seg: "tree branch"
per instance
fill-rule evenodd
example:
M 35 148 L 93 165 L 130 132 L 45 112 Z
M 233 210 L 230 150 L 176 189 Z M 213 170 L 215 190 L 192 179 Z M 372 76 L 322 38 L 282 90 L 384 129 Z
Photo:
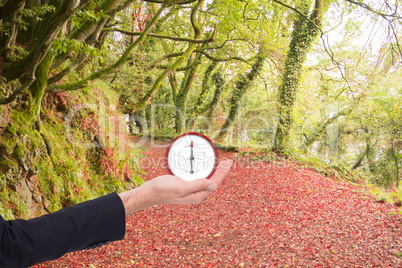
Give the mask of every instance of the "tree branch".
M 305 148 L 309 148 L 314 142 L 326 132 L 327 127 L 340 117 L 343 116 L 349 115 L 353 110 L 353 106 L 352 108 L 347 108 L 339 112 L 335 115 L 323 123 L 319 126 L 313 131 L 313 135 L 310 137 L 305 136 L 306 138 L 305 144 L 304 146 Z
M 42 61 L 48 52 L 53 43 L 60 31 L 65 22 L 68 20 L 74 9 L 78 4 L 78 0 L 72 1 L 64 1 L 62 6 L 59 11 L 55 13 L 54 19 L 50 21 L 51 28 L 43 37 L 39 43 L 33 51 L 34 52 L 32 62 L 29 66 L 29 70 L 31 70 L 32 78 L 35 74 L 35 71 L 37 67 Z
M 369 11 L 381 16 L 382 17 L 390 17 L 400 19 L 402 19 L 402 17 L 397 15 L 397 7 L 395 10 L 392 14 L 388 14 L 377 11 L 372 8 L 366 4 L 362 2 L 358 2 L 351 0 L 345 0 L 348 2 L 352 4 L 357 5 Z M 388 6 L 389 8 L 389 5 Z
M 135 0 L 127 0 L 127 1 L 117 7 L 106 12 L 107 15 L 111 16 L 124 9 L 125 9 L 130 6 L 130 4 Z
M 388 24 L 392 30 L 392 33 L 395 39 L 396 46 L 397 46 L 400 57 L 402 57 L 402 50 L 399 43 L 399 39 L 396 32 L 394 25 L 392 23 L 392 19 L 396 19 L 398 20 L 402 19 L 402 17 L 397 14 L 397 6 L 392 14 L 388 14 L 377 11 L 372 8 L 366 4 L 361 2 L 356 2 L 352 0 L 347 0 L 347 2 L 357 5 L 375 14 L 380 16 L 387 21 Z M 386 6 L 390 7 L 388 4 Z M 393 18 L 391 19 L 391 21 L 389 17 Z
M 1 20 L 12 15 L 25 5 L 25 0 L 9 0 L 5 3 L 6 4 L 0 5 L 0 20 Z
M 48 80 L 48 85 L 50 85 L 60 80 L 65 76 L 77 69 L 79 67 L 89 58 L 89 54 L 81 53 L 83 54 L 79 55 L 75 61 L 56 75 L 52 77 Z M 92 34 L 90 39 L 88 43 L 88 46 L 92 46 L 99 42 L 98 38 L 101 32 L 101 31 L 108 19 L 107 18 L 103 18 L 97 25 L 95 30 Z
M 153 27 L 157 22 L 159 17 L 166 8 L 168 6 L 164 4 L 160 7 L 158 11 L 154 16 L 149 22 L 139 37 L 127 48 L 119 59 L 113 64 L 79 81 L 68 83 L 56 85 L 52 85 L 48 87 L 48 92 L 56 93 L 71 90 L 75 90 L 83 87 L 87 85 L 89 81 L 96 79 L 102 78 L 115 69 L 119 67 L 126 62 L 129 57 L 134 49 L 144 40 L 148 33 Z
M 198 1 L 196 0 L 176 0 L 178 1 L 174 1 L 170 4 L 169 5 L 179 4 L 181 5 L 188 4 Z M 143 0 L 146 2 L 155 3 L 159 3 L 161 4 L 165 2 L 166 1 L 160 0 Z
M 22 72 L 21 76 L 26 73 L 25 77 L 26 81 L 8 97 L 0 100 L 0 104 L 4 104 L 9 103 L 15 100 L 17 96 L 29 87 L 35 80 L 36 70 L 48 53 L 49 48 L 52 46 L 53 42 L 56 38 L 64 24 L 70 16 L 73 11 L 74 7 L 78 6 L 78 0 L 73 0 L 71 1 L 64 1 L 60 9 L 52 16 L 49 24 L 50 28 L 42 37 L 38 44 L 25 59 L 29 59 L 30 63 L 25 67 L 25 71 Z
M 181 57 L 180 57 L 165 70 L 160 74 L 154 83 L 152 87 L 136 104 L 132 105 L 129 109 L 134 112 L 139 110 L 146 106 L 153 97 L 158 89 L 159 89 L 164 79 L 175 71 L 189 56 L 192 52 L 193 52 L 195 44 L 191 44 Z
M 176 52 L 178 53 L 173 53 L 164 55 L 156 59 L 152 62 L 152 66 L 154 66 L 158 63 L 164 61 L 166 59 L 172 58 L 174 57 L 178 57 L 184 54 L 182 53 L 184 52 Z
M 188 4 L 198 1 L 196 0 L 179 0 L 172 3 L 175 4 L 182 4 L 180 5 Z
M 191 12 L 191 14 L 190 18 L 192 26 L 194 30 L 194 33 L 195 39 L 198 39 L 201 35 L 202 28 L 199 21 L 197 19 L 197 13 L 201 4 L 201 2 L 203 6 L 203 2 L 199 1 L 194 7 Z M 216 25 L 215 27 L 214 31 L 215 33 Z M 214 36 L 214 33 L 213 34 Z
M 13 102 L 17 97 L 17 96 L 27 89 L 35 80 L 35 77 L 31 77 L 33 76 L 27 78 L 29 79 L 22 85 L 12 93 L 12 94 L 5 98 L 0 99 L 0 105 L 4 105 Z
M 9 81 L 17 79 L 25 75 L 32 77 L 34 77 L 37 66 L 42 62 L 60 31 L 65 22 L 69 19 L 75 8 L 78 4 L 78 0 L 72 0 L 70 1 L 64 1 L 61 7 L 54 13 L 50 19 L 49 23 L 44 35 L 42 36 L 37 44 L 31 52 L 25 57 L 19 61 L 15 62 L 6 67 L 3 71 L 3 76 Z
M 195 60 L 193 63 L 184 67 L 179 67 L 174 71 L 179 72 L 186 71 L 194 67 L 195 66 L 200 64 L 202 62 L 199 60 Z M 151 68 L 163 69 L 164 70 L 170 68 L 170 66 L 166 65 L 153 65 L 155 66 L 151 66 Z M 184 54 L 183 52 L 182 54 Z
M 180 41 L 192 43 L 197 44 L 202 44 L 214 42 L 215 30 L 217 28 L 215 28 L 211 37 L 211 38 L 204 40 L 198 40 L 194 39 L 177 37 L 167 36 L 150 33 L 146 36 L 164 39 L 168 39 L 176 41 Z M 105 31 L 116 31 L 127 35 L 134 36 L 138 36 L 143 32 L 134 32 L 126 31 L 121 29 L 107 28 L 106 28 L 102 30 Z
M 217 58 L 210 55 L 201 49 L 198 49 L 194 51 L 202 54 L 212 61 L 220 62 L 224 62 L 228 61 L 237 60 L 245 63 L 249 65 L 251 65 L 248 61 L 240 57 L 236 57 L 222 58 Z
M 93 18 L 87 18 L 81 22 L 80 25 L 69 34 L 68 39 L 72 40 L 73 39 L 80 43 L 84 42 L 91 34 L 99 28 L 99 24 L 97 20 Z M 102 11 L 110 17 L 119 11 L 127 5 L 132 2 L 132 0 L 128 0 L 120 6 L 117 6 L 120 1 L 118 0 L 104 0 L 99 7 L 96 8 L 95 11 L 96 12 Z M 52 69 L 56 68 L 68 59 L 74 58 L 73 57 L 74 52 L 75 51 L 71 50 L 66 53 L 59 55 L 56 59 Z M 80 5 L 79 10 L 85 8 Z M 107 19 L 106 17 L 102 19 Z
M 222 45 L 218 46 L 205 48 L 204 50 L 214 50 L 223 48 L 226 44 L 226 43 L 231 42 L 238 41 L 242 41 L 246 42 L 254 48 L 255 48 L 254 44 L 253 44 L 247 39 L 239 38 L 235 38 L 237 39 L 228 39 L 223 42 Z

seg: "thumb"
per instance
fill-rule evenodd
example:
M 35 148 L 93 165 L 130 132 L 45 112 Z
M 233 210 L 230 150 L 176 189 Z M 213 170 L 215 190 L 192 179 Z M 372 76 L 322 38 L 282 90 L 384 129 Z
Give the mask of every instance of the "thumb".
M 201 191 L 214 191 L 218 188 L 217 187 L 216 183 L 210 180 L 204 179 L 198 179 L 192 181 L 186 182 L 186 188 L 185 188 L 188 194 L 191 193 Z

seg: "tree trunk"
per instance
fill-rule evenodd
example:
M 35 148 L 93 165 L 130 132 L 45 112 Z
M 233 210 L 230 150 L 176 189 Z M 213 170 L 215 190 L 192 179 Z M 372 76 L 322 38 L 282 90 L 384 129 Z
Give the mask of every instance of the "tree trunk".
M 358 159 L 354 165 L 353 164 L 352 170 L 354 170 L 361 166 L 364 159 L 364 157 L 366 157 L 369 150 L 369 145 L 366 145 L 366 149 L 361 153 Z
M 205 70 L 204 78 L 203 78 L 201 91 L 196 101 L 196 104 L 194 108 L 194 111 L 197 115 L 197 110 L 200 110 L 203 105 L 208 93 L 209 89 L 211 75 L 213 71 L 216 67 L 218 63 L 218 62 L 213 61 L 208 67 L 206 71 Z
M 189 92 L 197 71 L 199 64 L 192 65 L 195 61 L 199 61 L 202 55 L 197 53 L 197 56 L 194 56 L 193 52 L 197 46 L 195 43 L 191 43 L 187 50 L 189 53 L 189 58 L 187 62 L 187 66 L 193 65 L 186 73 L 182 81 L 180 89 L 176 97 L 176 104 L 175 129 L 177 134 L 181 134 L 185 131 L 186 117 L 186 106 L 187 96 Z M 192 10 L 191 17 L 191 21 L 194 31 L 194 39 L 199 40 L 203 32 L 202 26 L 196 16 L 199 8 L 204 4 L 204 0 L 199 0 L 194 6 Z
M 225 86 L 226 82 L 223 76 L 223 71 L 220 67 L 217 71 L 213 76 L 213 80 L 215 84 L 216 87 L 214 95 L 209 107 L 207 115 L 207 121 L 210 125 L 211 127 L 214 122 L 214 114 L 219 100 Z
M 47 84 L 48 74 L 54 58 L 54 53 L 48 53 L 42 62 L 38 67 L 36 71 L 36 79 L 29 89 L 31 96 L 29 113 L 32 120 L 35 121 L 40 112 L 40 108 L 42 99 L 44 95 Z
M 258 73 L 262 67 L 265 60 L 265 56 L 259 54 L 249 73 L 245 75 L 241 74 L 238 80 L 235 84 L 235 89 L 232 96 L 230 100 L 230 110 L 225 122 L 220 131 L 218 135 L 218 139 L 225 138 L 227 134 L 231 128 L 235 119 L 236 119 L 238 112 L 238 108 L 240 105 L 242 98 L 256 77 L 257 77 Z
M 308 19 L 309 4 L 305 1 L 302 1 L 301 7 L 297 8 L 304 13 L 304 16 L 300 14 L 297 15 L 294 22 L 294 27 L 288 53 L 285 62 L 285 66 L 281 84 L 279 87 L 279 101 L 280 105 L 279 112 L 279 119 L 273 149 L 275 151 L 284 152 L 288 141 L 293 119 L 293 109 L 301 77 L 303 65 L 306 59 L 306 57 L 315 39 L 319 33 L 319 29 L 317 28 L 320 24 L 323 11 L 322 4 L 322 0 L 316 0 L 314 10 Z
M 175 125 L 176 133 L 179 134 L 183 133 L 185 131 L 186 117 L 186 108 L 187 96 L 190 90 L 192 84 L 194 80 L 198 68 L 198 64 L 197 64 L 187 71 L 185 76 L 182 81 L 180 89 L 176 97 L 176 106 L 177 112 L 176 110 Z M 194 61 L 199 59 L 190 58 L 188 62 L 187 66 L 192 65 Z M 196 57 L 198 58 L 202 55 L 200 54 Z
M 394 137 L 391 137 L 391 155 L 394 161 L 395 166 L 396 170 L 396 188 L 398 191 L 399 185 L 399 160 L 397 148 L 395 148 L 394 141 Z M 392 132 L 391 136 L 393 134 Z
M 211 74 L 215 67 L 217 66 L 218 62 L 212 62 L 208 67 L 204 74 L 204 76 L 201 87 L 201 91 L 197 98 L 195 102 L 196 103 L 189 113 L 191 117 L 190 122 L 188 128 L 192 130 L 196 124 L 196 118 L 201 114 L 206 112 L 209 107 L 209 103 L 205 105 L 205 100 L 210 89 L 210 79 L 212 75 Z
M 29 89 L 31 97 L 29 108 L 29 112 L 30 121 L 35 122 L 36 129 L 40 134 L 46 146 L 47 151 L 48 155 L 53 163 L 54 165 L 56 162 L 53 154 L 53 150 L 51 144 L 50 139 L 46 130 L 42 125 L 40 117 L 40 114 L 42 99 L 46 91 L 48 75 L 54 59 L 55 58 L 53 53 L 48 53 L 45 57 L 42 62 L 38 67 L 36 71 L 36 78 L 35 82 L 31 85 Z

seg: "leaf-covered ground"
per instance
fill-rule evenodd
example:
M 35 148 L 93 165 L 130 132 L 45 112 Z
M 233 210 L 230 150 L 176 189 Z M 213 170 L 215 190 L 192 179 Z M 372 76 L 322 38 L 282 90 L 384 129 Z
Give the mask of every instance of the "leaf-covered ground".
M 361 194 L 361 189 L 345 182 L 336 181 L 290 163 L 282 162 L 269 163 L 263 162 L 253 162 L 236 158 L 232 169 L 221 188 L 200 205 L 160 205 L 138 213 L 127 219 L 126 239 L 96 249 L 70 253 L 58 260 L 41 264 L 34 267 L 322 267 L 402 267 L 402 220 L 391 204 L 375 203 L 373 199 Z M 160 165 L 166 150 L 148 147 L 145 153 L 148 158 L 141 163 L 148 173 L 144 176 L 148 179 L 167 173 Z M 220 156 L 235 158 L 235 154 L 220 152 Z

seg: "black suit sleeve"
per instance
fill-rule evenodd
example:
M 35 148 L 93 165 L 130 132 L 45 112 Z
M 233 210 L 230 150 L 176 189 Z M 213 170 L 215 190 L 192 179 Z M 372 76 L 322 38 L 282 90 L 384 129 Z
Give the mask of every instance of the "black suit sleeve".
M 27 267 L 44 261 L 58 258 L 68 252 L 97 247 L 112 241 L 123 239 L 125 234 L 125 213 L 121 198 L 115 193 L 113 193 L 102 197 L 66 208 L 60 210 L 54 213 L 42 216 L 28 221 L 22 220 L 5 221 L 0 215 L 0 267 Z

